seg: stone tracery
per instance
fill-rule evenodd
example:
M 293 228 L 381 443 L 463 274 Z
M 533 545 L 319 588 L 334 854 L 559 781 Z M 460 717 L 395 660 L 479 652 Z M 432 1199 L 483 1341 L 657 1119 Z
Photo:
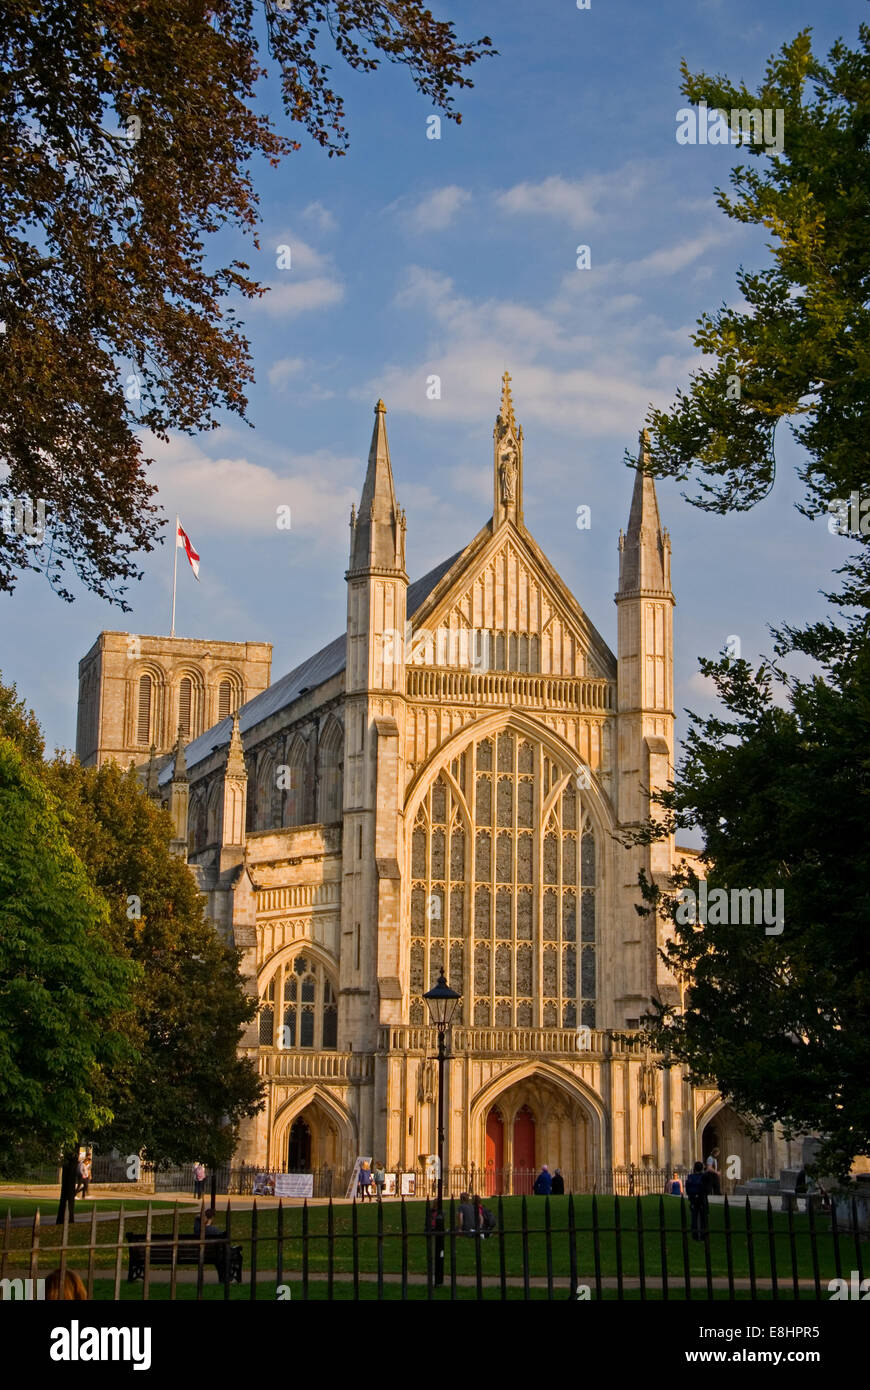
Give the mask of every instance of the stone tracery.
M 423 992 L 435 982 L 441 963 L 462 993 L 463 1022 L 478 1027 L 595 1027 L 596 973 L 595 969 L 597 876 L 594 829 L 572 781 L 567 782 L 543 823 L 545 802 L 567 774 L 538 743 L 507 729 L 473 742 L 449 764 L 454 786 L 443 771 L 433 782 L 419 808 L 410 837 L 410 1023 L 424 1022 Z

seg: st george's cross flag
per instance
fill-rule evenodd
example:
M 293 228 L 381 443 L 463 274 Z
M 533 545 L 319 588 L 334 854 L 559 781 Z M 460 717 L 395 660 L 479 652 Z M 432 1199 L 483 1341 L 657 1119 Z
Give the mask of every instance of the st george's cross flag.
M 182 548 L 184 549 L 196 579 L 199 580 L 199 562 L 200 558 L 193 546 L 189 537 L 180 524 L 179 522 L 177 525 L 177 548 Z

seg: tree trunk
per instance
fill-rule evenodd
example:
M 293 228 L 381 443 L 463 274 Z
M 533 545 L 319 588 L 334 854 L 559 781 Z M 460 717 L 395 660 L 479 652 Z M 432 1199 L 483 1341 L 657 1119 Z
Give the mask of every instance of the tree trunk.
M 78 1158 L 78 1144 L 64 1152 L 63 1161 L 60 1197 L 56 1220 L 56 1225 L 63 1225 L 64 1211 L 68 1206 L 70 1224 L 74 1224 L 75 1217 L 74 1213 Z

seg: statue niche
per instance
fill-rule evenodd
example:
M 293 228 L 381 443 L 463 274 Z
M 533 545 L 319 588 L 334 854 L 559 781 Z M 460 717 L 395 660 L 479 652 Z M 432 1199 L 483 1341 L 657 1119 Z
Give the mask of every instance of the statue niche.
M 499 472 L 501 487 L 501 494 L 502 502 L 506 505 L 515 502 L 517 472 L 516 457 L 516 446 L 510 442 L 507 447 L 502 451 Z

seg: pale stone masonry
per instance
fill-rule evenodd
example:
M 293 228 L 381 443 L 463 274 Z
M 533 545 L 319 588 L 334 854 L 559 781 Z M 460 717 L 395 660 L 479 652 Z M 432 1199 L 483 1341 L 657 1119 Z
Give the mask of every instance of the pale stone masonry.
M 681 854 L 669 841 L 650 849 L 624 849 L 619 837 L 648 816 L 650 791 L 667 784 L 674 760 L 674 638 L 669 536 L 661 525 L 653 480 L 638 468 L 619 552 L 615 654 L 531 536 L 523 521 L 524 443 L 505 373 L 493 447 L 493 514 L 467 546 L 413 584 L 407 576 L 405 515 L 396 499 L 383 402 L 378 403 L 360 507 L 352 512 L 345 633 L 272 685 L 267 644 L 180 643 L 104 633 L 81 665 L 80 748 L 89 760 L 142 758 L 145 717 L 136 682 L 153 671 L 163 713 L 155 758 L 148 777 L 176 820 L 176 849 L 193 865 L 217 930 L 241 950 L 244 975 L 261 1008 L 241 1047 L 267 1083 L 267 1108 L 243 1130 L 237 1158 L 263 1167 L 349 1171 L 358 1153 L 409 1169 L 435 1150 L 435 1068 L 423 997 L 443 968 L 462 997 L 447 1073 L 447 1162 L 489 1171 L 479 1184 L 487 1192 L 517 1185 L 516 1170 L 549 1163 L 579 1187 L 614 1165 L 687 1166 L 713 1146 L 740 1159 L 743 1177 L 775 1171 L 788 1155 L 779 1138 L 752 1145 L 714 1091 L 691 1088 L 679 1068 L 661 1071 L 631 1036 L 653 996 L 675 998 L 677 988 L 658 956 L 657 927 L 636 913 L 639 869 L 660 880 Z M 180 671 L 199 672 L 203 722 L 178 738 Z M 215 681 L 233 672 L 240 697 L 215 718 Z M 94 727 L 93 689 L 102 690 L 101 722 Z M 84 680 L 99 659 L 100 678 Z
M 272 648 L 270 643 L 210 641 L 103 631 L 80 663 L 76 753 L 83 765 L 99 764 L 110 758 L 124 766 L 148 762 L 153 744 L 157 755 L 168 753 L 175 744 L 181 723 L 187 739 L 198 736 L 224 716 L 267 688 L 270 682 Z

